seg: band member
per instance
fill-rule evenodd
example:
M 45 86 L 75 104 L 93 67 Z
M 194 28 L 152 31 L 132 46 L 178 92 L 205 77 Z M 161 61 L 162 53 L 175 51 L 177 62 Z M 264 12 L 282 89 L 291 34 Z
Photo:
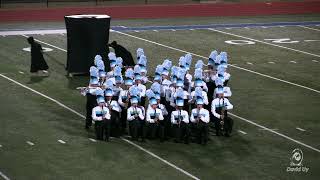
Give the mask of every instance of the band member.
M 192 55 L 189 53 L 185 55 L 184 58 L 184 64 L 186 71 L 186 78 L 188 81 L 189 87 L 191 84 L 192 80 L 192 76 L 193 75 L 189 74 L 190 66 L 191 68 L 192 59 Z M 190 92 L 189 90 L 188 92 Z
M 217 92 L 218 96 L 218 97 L 213 100 L 211 106 L 211 111 L 214 116 L 214 121 L 215 125 L 216 133 L 217 136 L 224 135 L 227 137 L 229 137 L 232 130 L 233 124 L 233 120 L 229 117 L 228 116 L 227 111 L 233 109 L 233 105 L 231 104 L 227 98 L 224 98 L 223 94 L 223 88 L 218 88 Z
M 120 93 L 122 89 L 123 80 L 121 72 L 121 67 L 117 65 L 114 69 L 114 82 L 115 86 L 113 88 L 113 99 L 117 101 L 118 101 Z
M 192 111 L 190 119 L 193 129 L 196 132 L 197 136 L 197 142 L 200 144 L 206 145 L 208 140 L 208 125 L 210 121 L 210 114 L 208 110 L 204 108 L 203 109 L 204 99 L 201 92 L 199 94 L 197 91 L 196 96 L 197 96 L 196 103 L 197 107 L 194 109 Z
M 139 88 L 140 90 L 140 105 L 144 107 L 145 105 L 146 90 L 146 86 L 142 84 L 142 80 L 141 71 L 140 67 L 137 64 L 134 68 L 135 78 L 135 82 L 134 86 Z
M 207 98 L 207 93 L 204 91 L 203 91 L 201 87 L 196 87 L 194 91 L 192 92 L 191 93 L 189 101 L 190 104 L 194 104 L 196 101 L 200 93 L 202 99 L 203 99 L 204 106 L 208 106 L 209 105 L 208 96 Z
M 146 84 L 148 82 L 147 71 L 147 59 L 145 55 L 141 55 L 139 59 L 137 64 L 140 68 L 140 73 L 142 78 L 141 79 L 142 84 Z
M 215 82 L 217 87 L 214 91 L 214 96 L 216 99 L 217 95 L 217 91 L 219 88 L 223 88 L 224 96 L 226 98 L 228 98 L 232 96 L 232 93 L 230 87 L 225 87 L 223 86 L 224 82 L 223 83 L 223 78 L 217 78 Z
M 199 68 L 197 68 L 196 70 L 195 68 L 194 77 L 195 78 L 194 82 L 191 83 L 192 90 L 193 90 L 197 87 L 201 87 L 204 91 L 208 92 L 208 88 L 205 81 L 202 79 L 204 79 L 203 74 L 203 70 Z M 200 59 L 199 61 L 201 61 Z
M 190 94 L 188 92 L 185 88 L 184 81 L 185 74 L 185 70 L 181 68 L 180 67 L 177 73 L 177 79 L 176 86 L 175 93 L 172 94 L 171 97 L 170 105 L 173 107 L 175 107 L 175 100 L 177 96 L 177 94 L 176 94 L 178 90 L 182 90 L 183 93 L 184 105 L 183 109 L 188 112 L 189 110 L 189 106 L 188 102 Z
M 163 63 L 161 67 L 158 68 L 162 68 L 161 71 L 162 69 L 161 73 L 162 77 L 161 88 L 162 92 L 161 93 L 161 103 L 167 106 L 168 106 L 168 101 L 166 101 L 165 97 L 168 92 L 168 90 L 172 82 L 169 79 L 169 71 L 172 65 L 172 62 L 170 60 L 166 59 Z
M 160 124 L 164 119 L 161 109 L 158 108 L 158 106 L 157 102 L 155 98 L 152 94 L 148 94 L 149 96 L 149 105 L 146 113 L 147 129 L 151 139 L 155 139 L 157 130 L 159 128 L 160 133 L 160 137 L 161 141 L 163 141 L 164 135 L 164 130 L 162 129 L 161 128 Z M 152 90 L 151 92 L 153 93 Z
M 138 48 L 136 52 L 137 57 L 136 55 L 137 59 L 137 62 L 139 60 L 142 55 L 144 55 L 144 50 L 142 48 Z
M 95 127 L 96 139 L 99 140 L 104 140 L 109 141 L 110 133 L 110 115 L 109 110 L 105 105 L 105 100 L 103 96 L 101 96 L 97 98 L 97 100 L 98 106 L 94 107 L 92 111 L 92 119 L 93 119 L 95 123 Z M 105 133 L 105 140 L 103 137 L 104 131 Z
M 130 95 L 129 90 L 130 88 L 133 84 L 134 73 L 132 69 L 130 68 L 128 68 L 125 73 L 125 88 L 123 89 L 121 89 L 120 94 L 118 100 L 119 105 L 120 105 L 122 110 L 121 113 L 121 122 L 122 134 L 124 134 L 126 133 L 127 121 L 127 109 L 131 106 L 130 101 Z
M 85 128 L 88 129 L 91 127 L 92 123 L 92 109 L 97 106 L 96 95 L 95 91 L 99 88 L 98 71 L 98 70 L 95 66 L 91 66 L 93 67 L 90 67 L 90 81 L 88 87 L 84 88 L 82 93 L 86 95 L 87 100 L 86 105 L 86 119 Z
M 131 53 L 125 48 L 117 43 L 116 41 L 111 42 L 113 43 L 107 44 L 114 49 L 115 53 L 115 54 L 117 57 L 121 57 L 124 61 L 123 64 L 126 66 L 134 66 L 135 64 L 134 60 Z
M 162 84 L 162 77 L 161 77 L 163 69 L 162 65 L 157 65 L 155 72 L 155 74 L 153 82 L 159 82 L 157 83 Z
M 229 81 L 231 76 L 230 74 L 226 72 L 226 68 L 227 66 L 226 64 L 222 64 L 218 66 L 217 69 L 216 79 L 215 80 L 218 78 L 222 78 L 223 80 L 223 85 L 226 86 L 227 86 L 227 84 Z
M 175 138 L 175 142 L 180 143 L 183 139 L 184 143 L 188 144 L 189 142 L 189 138 L 190 134 L 189 129 L 189 116 L 187 111 L 183 110 L 184 102 L 184 98 L 183 100 L 184 94 L 182 89 L 178 89 L 176 93 L 176 100 L 175 104 L 176 106 L 176 110 L 171 113 L 171 121 L 174 133 Z
M 110 112 L 111 118 L 111 135 L 115 137 L 119 137 L 120 135 L 120 114 L 122 110 L 120 106 L 117 101 L 113 100 L 113 84 L 111 80 L 109 78 L 106 83 L 107 84 L 107 88 L 105 91 L 106 106 L 108 107 Z
M 141 132 L 142 142 L 146 141 L 145 140 L 145 128 L 144 113 L 142 109 L 138 107 L 138 99 L 136 96 L 132 96 L 130 100 L 131 102 L 131 106 L 127 111 L 127 119 L 129 123 L 129 132 L 132 139 L 133 140 L 138 140 L 139 131 Z
M 110 70 L 107 74 L 108 79 L 109 78 L 114 77 L 114 69 L 116 66 L 117 62 L 117 58 L 115 54 L 116 53 L 110 52 L 109 51 L 108 55 L 110 66 Z

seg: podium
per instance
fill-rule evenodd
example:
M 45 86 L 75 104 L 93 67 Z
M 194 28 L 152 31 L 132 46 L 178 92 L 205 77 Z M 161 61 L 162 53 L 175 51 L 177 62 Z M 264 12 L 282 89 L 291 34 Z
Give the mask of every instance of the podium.
M 110 16 L 106 15 L 69 15 L 64 17 L 67 33 L 67 57 L 66 70 L 70 76 L 77 74 L 89 74 L 90 67 L 94 62 L 94 58 L 97 54 L 101 55 L 105 62 L 106 72 L 110 68 L 108 58 L 109 49 L 108 47 L 110 24 Z

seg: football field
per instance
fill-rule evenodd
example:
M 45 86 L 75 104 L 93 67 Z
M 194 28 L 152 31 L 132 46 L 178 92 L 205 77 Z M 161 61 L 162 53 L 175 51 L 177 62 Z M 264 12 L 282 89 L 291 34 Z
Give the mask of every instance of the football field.
M 167 141 L 162 144 L 158 141 L 132 142 L 126 137 L 111 139 L 109 143 L 95 141 L 94 130 L 84 130 L 84 119 L 86 98 L 75 88 L 88 85 L 89 77 L 80 76 L 68 77 L 65 70 L 67 51 L 67 37 L 63 29 L 63 23 L 6 24 L 0 26 L 0 149 L 0 178 L 7 179 L 259 179 L 319 179 L 320 173 L 320 15 L 309 15 L 305 17 L 299 16 L 279 16 L 243 18 L 200 18 L 153 20 L 126 20 L 113 22 L 110 33 L 110 42 L 115 40 L 135 54 L 137 48 L 143 48 L 148 60 L 148 75 L 153 76 L 156 65 L 162 63 L 164 59 L 170 59 L 177 65 L 180 56 L 191 53 L 193 57 L 193 66 L 198 59 L 207 62 L 210 51 L 227 51 L 230 64 L 228 70 L 231 75 L 229 84 L 233 94 L 229 101 L 235 106 L 229 114 L 234 120 L 234 126 L 231 138 L 217 137 L 212 132 L 207 147 L 193 143 L 186 145 Z M 30 60 L 30 52 L 22 50 L 29 47 L 25 38 L 32 35 L 47 51 L 44 56 L 50 68 L 50 77 L 31 76 L 29 72 Z M 292 152 L 298 148 L 304 153 L 301 166 L 292 166 Z M 301 168 L 300 172 L 293 172 L 295 167 Z

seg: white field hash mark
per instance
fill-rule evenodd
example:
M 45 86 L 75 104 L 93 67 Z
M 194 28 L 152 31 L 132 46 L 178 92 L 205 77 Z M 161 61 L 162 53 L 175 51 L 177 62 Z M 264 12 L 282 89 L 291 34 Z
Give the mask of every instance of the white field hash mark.
M 248 134 L 247 133 L 241 130 L 238 130 L 238 132 L 241 132 L 239 133 L 246 135 L 244 134 Z
M 58 142 L 62 144 L 66 144 L 66 142 L 62 140 L 58 140 Z
M 319 62 L 320 61 L 314 60 L 311 61 L 315 62 Z
M 228 112 L 230 115 L 248 123 L 253 125 L 264 129 L 281 137 L 291 141 L 308 148 L 320 153 L 320 150 L 302 142 L 294 139 L 288 136 L 272 130 L 264 126 L 232 113 Z M 85 116 L 74 110 L 56 100 L 41 93 L 35 90 L 16 81 L 0 73 L 0 76 L 25 88 L 33 92 L 50 100 L 65 108 L 83 118 L 85 118 Z M 190 52 L 179 49 L 161 44 L 153 41 L 148 40 L 135 36 L 117 31 L 112 31 L 121 34 L 138 39 L 165 47 L 176 50 L 177 51 L 183 52 L 190 53 Z M 320 93 L 320 91 L 315 90 L 307 87 L 296 84 L 283 80 L 266 75 L 253 71 L 246 69 L 243 70 L 245 70 L 253 73 L 257 73 L 264 76 L 274 79 L 284 82 L 301 87 Z M 190 54 L 192 54 L 199 57 L 205 57 L 192 53 Z M 243 69 L 240 67 L 234 66 L 232 67 L 238 67 L 236 68 Z M 62 48 L 57 47 L 61 50 Z M 62 49 L 65 51 L 67 50 Z
M 36 145 L 34 143 L 30 141 L 27 141 L 25 142 L 31 146 L 32 146 Z
M 251 65 L 252 65 L 254 64 L 250 62 L 246 62 L 246 64 Z
M 296 129 L 300 131 L 305 132 L 306 130 L 299 127 L 296 127 Z
M 95 139 L 91 138 L 88 139 L 93 142 L 97 142 Z
M 298 62 L 294 61 L 290 61 L 290 63 L 292 63 L 296 64 Z
M 275 62 L 271 61 L 267 62 L 270 64 L 275 64 Z

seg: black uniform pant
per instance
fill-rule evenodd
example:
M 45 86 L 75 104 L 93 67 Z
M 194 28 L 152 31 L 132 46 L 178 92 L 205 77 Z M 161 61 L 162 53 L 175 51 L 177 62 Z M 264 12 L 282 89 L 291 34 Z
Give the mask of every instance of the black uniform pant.
M 105 119 L 104 121 L 103 119 L 103 127 L 105 136 L 105 140 L 108 141 L 109 141 L 111 130 L 111 120 L 109 120 Z
M 199 121 L 197 124 L 197 140 L 199 144 L 207 144 L 208 138 L 208 123 L 202 122 L 204 121 Z
M 179 126 L 179 124 L 173 124 L 173 129 L 175 136 L 175 142 L 179 142 L 184 141 L 184 143 L 188 144 L 189 143 L 190 133 L 189 124 L 182 121 Z
M 95 121 L 95 129 L 96 139 L 99 140 L 103 140 L 103 132 L 104 130 L 103 121 Z
M 138 138 L 141 137 L 142 141 L 144 141 L 146 137 L 147 129 L 146 124 L 144 120 L 138 120 Z
M 147 128 L 147 133 L 149 138 L 151 139 L 155 139 L 158 125 L 157 123 L 149 123 L 149 122 L 146 124 Z
M 127 108 L 123 107 L 122 108 L 120 121 L 121 125 L 121 134 L 125 134 L 128 132 L 126 131 L 127 125 Z
M 87 100 L 86 105 L 86 120 L 85 127 L 88 128 L 92 125 L 92 109 L 97 106 L 96 97 L 96 96 L 89 93 L 87 93 L 86 96 Z
M 133 140 L 137 140 L 138 138 L 138 129 L 139 123 L 138 125 L 139 121 L 138 123 L 139 120 L 138 119 L 134 119 L 134 120 L 129 121 L 129 133 L 132 139 Z
M 120 124 L 119 112 L 112 110 L 110 111 L 111 115 L 111 136 L 116 137 L 120 137 L 120 126 L 121 122 Z
M 217 137 L 218 136 L 223 135 L 222 133 L 224 133 L 224 135 L 228 136 L 231 134 L 233 126 L 233 120 L 229 117 L 227 117 L 229 116 L 225 117 L 223 121 L 223 125 L 221 125 L 221 119 L 219 119 L 215 117 L 214 118 L 215 128 Z

